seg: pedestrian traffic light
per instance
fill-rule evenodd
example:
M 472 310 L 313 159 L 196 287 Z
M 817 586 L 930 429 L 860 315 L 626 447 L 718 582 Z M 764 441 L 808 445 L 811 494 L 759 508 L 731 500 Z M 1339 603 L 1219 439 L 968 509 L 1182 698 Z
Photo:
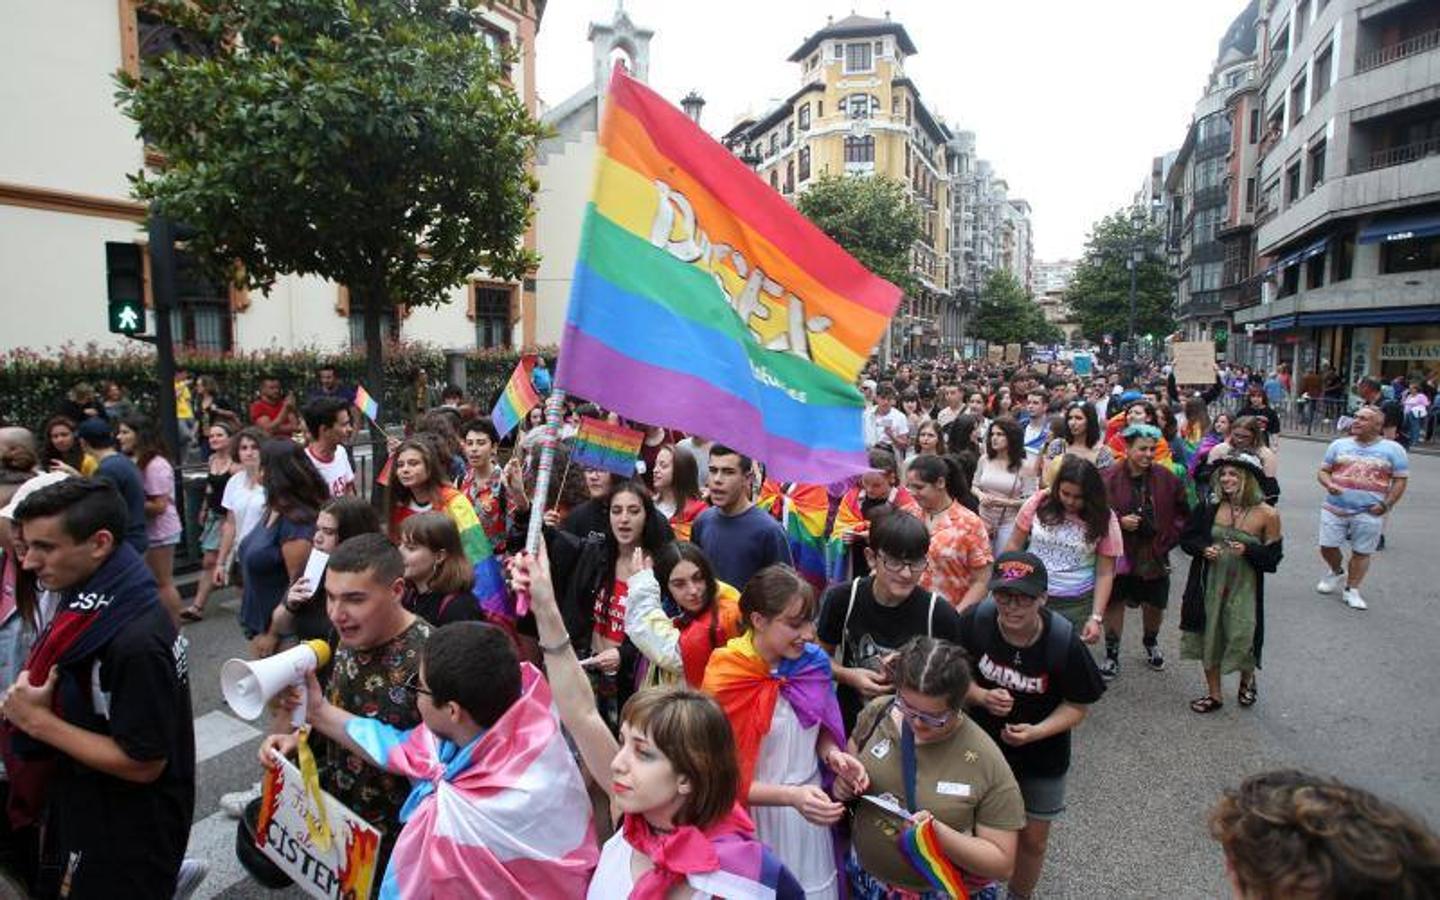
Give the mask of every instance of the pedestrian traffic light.
M 108 309 L 108 326 L 111 333 L 126 335 L 142 334 L 146 332 L 146 318 L 144 306 L 144 278 L 142 256 L 142 249 L 138 244 L 123 242 L 106 242 L 106 258 Z

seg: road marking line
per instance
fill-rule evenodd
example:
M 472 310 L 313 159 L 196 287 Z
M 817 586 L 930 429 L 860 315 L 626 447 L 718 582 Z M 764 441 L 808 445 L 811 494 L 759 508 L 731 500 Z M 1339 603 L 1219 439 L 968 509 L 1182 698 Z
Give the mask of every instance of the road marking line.
M 263 736 L 260 731 L 221 709 L 216 709 L 195 719 L 194 726 L 197 765 L 205 761 Z
M 233 886 L 250 878 L 238 860 L 235 851 L 235 840 L 237 821 L 221 810 L 193 824 L 190 834 L 185 857 L 205 860 L 209 866 L 209 873 L 206 878 L 192 895 L 192 900 L 207 900 L 218 896 Z

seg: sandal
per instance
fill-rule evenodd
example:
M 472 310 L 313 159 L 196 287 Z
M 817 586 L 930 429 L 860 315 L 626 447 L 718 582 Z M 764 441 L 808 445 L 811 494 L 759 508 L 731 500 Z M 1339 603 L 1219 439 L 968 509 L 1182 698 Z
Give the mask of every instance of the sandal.
M 1248 683 L 1241 682 L 1237 697 L 1238 702 L 1241 707 L 1251 707 L 1258 701 L 1258 694 L 1255 683 L 1253 680 Z
M 180 611 L 179 618 L 185 622 L 198 622 L 204 620 L 204 607 L 199 607 L 191 605 Z
M 1190 707 L 1193 712 L 1200 714 L 1206 714 L 1214 712 L 1222 708 L 1224 704 L 1221 700 L 1212 696 L 1207 695 L 1191 701 Z

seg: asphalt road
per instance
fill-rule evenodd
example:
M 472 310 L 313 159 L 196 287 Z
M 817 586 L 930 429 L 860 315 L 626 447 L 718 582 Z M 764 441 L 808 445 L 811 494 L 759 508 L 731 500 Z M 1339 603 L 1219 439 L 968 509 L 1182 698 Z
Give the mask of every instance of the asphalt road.
M 1430 528 L 1440 504 L 1440 457 L 1412 456 L 1411 489 L 1390 520 L 1387 551 L 1379 555 L 1363 592 L 1371 609 L 1359 613 L 1313 591 L 1323 567 L 1314 548 L 1321 490 L 1313 478 L 1325 445 L 1291 438 L 1281 448 L 1282 509 L 1287 557 L 1267 584 L 1267 662 L 1259 677 L 1260 702 L 1246 711 L 1234 703 L 1235 676 L 1226 679 L 1226 708 L 1205 717 L 1190 712 L 1187 701 L 1205 692 L 1199 665 L 1178 660 L 1178 600 L 1188 561 L 1176 552 L 1172 610 L 1161 637 L 1170 664 L 1160 673 L 1146 669 L 1141 658 L 1138 612 L 1127 625 L 1122 673 L 1077 733 L 1067 815 L 1056 825 L 1039 897 L 1210 898 L 1226 895 L 1221 856 L 1205 830 L 1205 815 L 1219 792 L 1247 775 L 1278 767 L 1299 767 L 1345 779 L 1403 804 L 1440 829 L 1440 696 L 1424 673 L 1440 659 L 1435 640 L 1440 594 L 1433 555 L 1440 546 Z M 258 778 L 255 750 L 260 734 L 228 713 L 219 695 L 218 670 L 225 659 L 245 652 L 234 614 L 235 597 L 217 594 L 208 620 L 188 627 L 199 755 L 197 807 L 190 853 L 209 859 L 213 872 L 195 896 L 237 898 L 277 896 L 248 881 L 233 859 L 234 825 L 217 807 L 221 793 L 246 787 Z M 294 888 L 279 896 L 301 896 Z

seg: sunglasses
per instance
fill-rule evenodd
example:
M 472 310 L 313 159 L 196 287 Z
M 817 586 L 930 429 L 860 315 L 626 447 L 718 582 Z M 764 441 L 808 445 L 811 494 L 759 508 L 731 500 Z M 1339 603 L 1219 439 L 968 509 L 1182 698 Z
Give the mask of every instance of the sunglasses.
M 1038 597 L 1033 597 L 1028 595 L 1017 593 L 1001 593 L 997 592 L 992 595 L 997 605 L 1003 607 L 1010 607 L 1027 608 L 1038 602 Z
M 946 710 L 941 716 L 917 710 L 907 704 L 898 694 L 895 701 L 896 708 L 908 719 L 931 728 L 941 728 L 947 726 L 955 717 L 957 713 L 953 710 Z
M 418 672 L 409 677 L 402 685 L 403 689 L 413 694 L 418 695 L 423 694 L 433 698 L 433 692 L 420 684 Z

